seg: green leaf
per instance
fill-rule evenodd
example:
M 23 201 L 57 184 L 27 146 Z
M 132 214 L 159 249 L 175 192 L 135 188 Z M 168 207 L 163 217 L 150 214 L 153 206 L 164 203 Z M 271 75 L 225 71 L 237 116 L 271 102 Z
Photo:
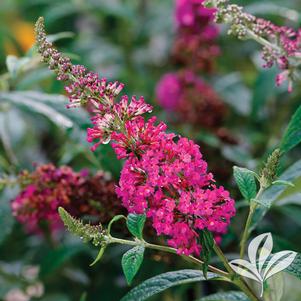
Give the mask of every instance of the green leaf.
M 169 272 L 158 275 L 147 280 L 133 289 L 126 295 L 120 301 L 142 301 L 146 300 L 150 297 L 163 291 L 169 288 L 179 285 L 196 282 L 202 281 L 206 280 L 206 279 L 201 271 L 197 270 L 185 269 L 187 270 L 182 270 Z M 207 280 L 217 280 L 221 278 L 217 275 L 209 272 L 207 275 Z
M 301 281 L 301 254 L 299 253 L 298 253 L 294 260 L 292 264 L 285 269 L 284 271 L 289 273 L 294 276 L 300 279 Z
M 8 55 L 6 59 L 6 64 L 8 71 L 10 74 L 10 75 L 13 79 L 15 78 L 17 74 L 18 64 L 18 58 L 16 56 L 12 55 Z
M 283 206 L 277 207 L 280 212 L 281 212 L 288 217 L 288 219 L 292 220 L 293 221 L 300 226 L 301 226 L 301 207 L 299 206 L 294 205 L 291 205 L 287 206 Z
M 202 267 L 203 273 L 206 279 L 207 276 L 208 268 L 208 267 L 211 256 L 211 252 L 213 248 L 214 242 L 213 236 L 211 232 L 206 229 L 200 232 L 200 242 L 202 246 L 201 257 L 204 263 Z
M 243 292 L 233 291 L 228 291 L 230 292 L 225 292 L 213 294 L 209 296 L 198 299 L 198 301 L 250 301 L 250 300 Z
M 280 147 L 281 151 L 286 152 L 287 152 L 293 148 L 298 144 L 300 143 L 301 139 L 301 106 L 299 106 L 299 107 L 295 113 L 292 117 L 288 125 L 284 135 L 281 142 Z
M 13 80 L 17 78 L 18 75 L 26 65 L 30 62 L 30 58 L 27 57 L 19 58 L 13 55 L 8 55 L 6 59 L 6 62 L 7 68 L 11 77 Z
M 139 270 L 140 267 L 143 261 L 144 254 L 144 250 L 145 250 L 144 246 L 136 246 L 125 253 L 122 258 L 122 268 L 128 284 L 130 285 L 133 279 Z
M 216 90 L 219 94 L 223 96 L 224 101 L 231 106 L 241 115 L 248 116 L 250 112 L 251 106 L 251 93 L 247 86 L 244 84 L 240 73 L 236 72 L 237 73 L 232 73 L 225 76 L 220 77 L 216 82 L 214 86 Z M 242 101 L 235 101 L 239 99 Z
M 298 11 L 291 8 L 285 7 L 280 5 L 281 2 L 277 3 L 273 3 L 272 1 L 265 1 L 263 2 L 256 2 L 245 6 L 246 10 L 247 11 L 251 14 L 256 15 L 262 15 L 266 17 L 266 15 L 272 15 L 279 16 L 294 22 L 299 22 L 299 15 Z M 272 85 L 268 87 L 271 89 Z M 286 1 L 282 3 L 286 4 Z
M 72 128 L 73 124 L 72 120 L 52 107 L 46 104 L 36 100 L 31 97 L 25 92 L 15 92 L 11 93 L 0 93 L 0 99 L 8 100 L 13 103 L 17 106 L 27 110 L 36 112 L 43 115 L 55 124 L 60 127 L 67 128 Z
M 274 86 L 275 77 L 278 71 L 277 68 L 273 68 L 269 69 L 261 70 L 260 71 L 256 80 L 254 90 L 252 102 L 252 108 L 251 115 L 254 120 L 258 119 L 258 113 L 261 112 L 267 101 L 277 93 L 277 89 L 272 89 L 270 88 Z
M 245 199 L 250 200 L 256 197 L 257 189 L 255 178 L 255 173 L 245 168 L 234 166 L 234 177 L 237 184 L 241 193 Z
M 132 235 L 140 239 L 142 239 L 143 234 L 143 230 L 146 219 L 146 215 L 129 214 L 127 218 L 127 225 L 128 229 Z
M 49 35 L 47 37 L 48 41 L 53 43 L 59 40 L 63 39 L 74 38 L 75 34 L 72 32 L 60 32 L 60 33 Z
M 266 190 L 264 192 L 260 198 L 262 203 L 263 204 L 267 207 L 271 207 L 271 206 L 281 195 L 286 190 L 292 188 L 284 185 L 274 185 L 272 186 Z M 297 179 L 301 177 L 301 160 L 299 160 L 291 166 L 285 171 L 281 174 L 278 180 L 279 181 L 291 182 L 292 184 Z

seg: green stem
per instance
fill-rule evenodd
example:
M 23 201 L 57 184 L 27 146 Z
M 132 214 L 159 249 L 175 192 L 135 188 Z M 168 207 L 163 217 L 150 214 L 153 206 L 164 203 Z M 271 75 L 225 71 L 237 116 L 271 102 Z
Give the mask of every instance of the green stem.
M 273 49 L 279 53 L 280 56 L 283 52 L 277 45 L 273 44 L 267 40 L 256 34 L 251 30 L 249 28 L 245 28 L 249 38 L 252 39 L 263 46 L 266 47 Z
M 177 250 L 171 247 L 158 245 L 149 243 L 141 240 L 135 240 L 135 241 L 116 238 L 110 236 L 108 242 L 109 243 L 116 243 L 134 246 L 142 245 L 146 248 L 162 251 L 174 254 L 177 254 Z M 181 257 L 187 261 L 195 264 L 199 266 L 203 266 L 204 262 L 193 256 L 188 256 L 182 255 Z M 208 268 L 210 271 L 221 276 L 229 279 L 229 275 L 228 273 L 213 266 L 209 265 Z
M 228 272 L 228 273 L 230 276 L 231 281 L 236 285 L 249 297 L 251 301 L 260 301 L 260 299 L 256 296 L 248 285 L 241 276 L 237 275 L 231 267 L 227 259 L 222 251 L 219 246 L 215 243 L 214 242 L 213 248 L 217 255 L 220 259 Z
M 246 223 L 244 229 L 240 245 L 241 246 L 240 251 L 240 258 L 243 258 L 245 254 L 246 246 L 250 233 L 251 233 L 250 228 L 253 218 L 255 212 L 257 207 L 257 203 L 253 201 L 250 206 L 250 207 Z M 265 189 L 261 186 L 255 198 L 257 200 L 261 195 L 264 190 Z

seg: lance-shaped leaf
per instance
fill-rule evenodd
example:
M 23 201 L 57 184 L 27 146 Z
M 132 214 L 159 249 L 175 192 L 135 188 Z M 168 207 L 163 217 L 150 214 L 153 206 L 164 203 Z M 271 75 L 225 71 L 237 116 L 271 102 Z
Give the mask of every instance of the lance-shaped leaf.
M 206 280 L 202 272 L 198 270 L 192 270 L 186 269 L 188 270 L 182 270 L 164 273 L 151 278 L 145 281 L 141 284 L 133 289 L 125 296 L 120 301 L 142 301 L 146 300 L 150 297 L 163 291 L 171 287 L 184 284 L 202 281 Z M 219 280 L 221 277 L 213 273 L 208 272 L 207 277 L 208 280 Z
M 286 130 L 281 143 L 281 147 L 280 147 L 282 151 L 287 152 L 301 142 L 301 106 L 299 106 L 299 107 L 291 119 Z
M 136 246 L 125 253 L 122 258 L 122 266 L 124 274 L 129 285 L 130 285 L 133 279 L 139 270 L 140 267 L 143 261 L 144 251 L 145 250 L 144 246 Z

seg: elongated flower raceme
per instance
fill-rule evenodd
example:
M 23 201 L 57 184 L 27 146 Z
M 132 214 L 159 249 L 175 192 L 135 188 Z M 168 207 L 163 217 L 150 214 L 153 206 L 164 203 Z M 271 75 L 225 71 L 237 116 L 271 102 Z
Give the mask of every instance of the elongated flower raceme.
M 226 23 L 230 25 L 228 33 L 236 36 L 241 39 L 252 39 L 263 45 L 262 46 L 262 57 L 265 62 L 263 67 L 271 67 L 276 64 L 281 71 L 276 78 L 276 84 L 279 85 L 287 81 L 288 83 L 288 91 L 291 92 L 292 90 L 293 81 L 299 78 L 298 73 L 298 69 L 301 63 L 301 29 L 295 30 L 285 26 L 278 26 L 269 21 L 254 16 L 244 11 L 242 7 L 235 4 L 230 4 L 228 0 L 206 0 L 207 5 L 216 8 L 215 21 L 219 23 Z
M 232 217 L 235 213 L 234 202 L 224 188 L 216 186 L 212 175 L 207 170 L 207 164 L 203 159 L 198 146 L 191 141 L 175 134 L 166 132 L 167 126 L 163 123 L 156 124 L 155 116 L 146 122 L 141 115 L 152 110 L 151 106 L 145 103 L 143 98 L 129 98 L 124 95 L 117 101 L 117 96 L 121 91 L 122 85 L 115 83 L 106 84 L 105 80 L 99 80 L 97 75 L 87 72 L 84 68 L 69 65 L 69 60 L 65 59 L 47 42 L 42 19 L 38 20 L 36 28 L 38 47 L 44 61 L 48 63 L 58 59 L 54 69 L 62 80 L 68 79 L 71 83 L 71 90 L 66 89 L 72 104 L 87 103 L 93 107 L 92 128 L 88 130 L 88 142 L 96 141 L 93 150 L 101 143 L 106 143 L 111 139 L 118 158 L 125 158 L 126 160 L 116 192 L 129 212 L 138 213 L 144 213 L 152 219 L 153 225 L 158 235 L 162 234 L 168 236 L 168 244 L 178 249 L 178 253 L 185 254 L 200 253 L 201 249 L 198 232 L 204 229 L 211 231 L 218 237 L 226 231 Z M 68 61 L 68 68 L 62 68 L 60 61 Z M 47 54 L 55 52 L 56 57 L 43 55 L 47 49 Z M 73 72 L 79 68 L 81 72 Z

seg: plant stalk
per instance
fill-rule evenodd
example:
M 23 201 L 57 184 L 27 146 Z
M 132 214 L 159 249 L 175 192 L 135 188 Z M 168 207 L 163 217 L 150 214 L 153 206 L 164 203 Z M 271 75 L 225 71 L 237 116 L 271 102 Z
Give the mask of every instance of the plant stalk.
M 246 246 L 250 233 L 250 228 L 253 218 L 255 212 L 257 207 L 258 206 L 256 202 L 252 202 L 250 206 L 250 207 L 246 223 L 244 229 L 242 237 L 240 244 L 240 258 L 243 258 L 245 254 Z M 265 189 L 261 186 L 255 198 L 257 200 L 261 195 L 264 190 Z
M 129 240 L 121 239 L 110 236 L 109 239 L 108 243 L 116 243 L 134 246 L 142 245 L 146 248 L 162 251 L 174 254 L 177 254 L 177 250 L 171 247 L 152 244 L 142 240 L 133 240 L 135 241 Z M 214 273 L 226 278 L 226 279 L 230 279 L 229 275 L 228 273 L 213 266 L 209 265 L 207 269 Z M 195 264 L 199 266 L 203 266 L 204 262 L 197 258 L 193 256 L 180 255 L 187 261 Z

